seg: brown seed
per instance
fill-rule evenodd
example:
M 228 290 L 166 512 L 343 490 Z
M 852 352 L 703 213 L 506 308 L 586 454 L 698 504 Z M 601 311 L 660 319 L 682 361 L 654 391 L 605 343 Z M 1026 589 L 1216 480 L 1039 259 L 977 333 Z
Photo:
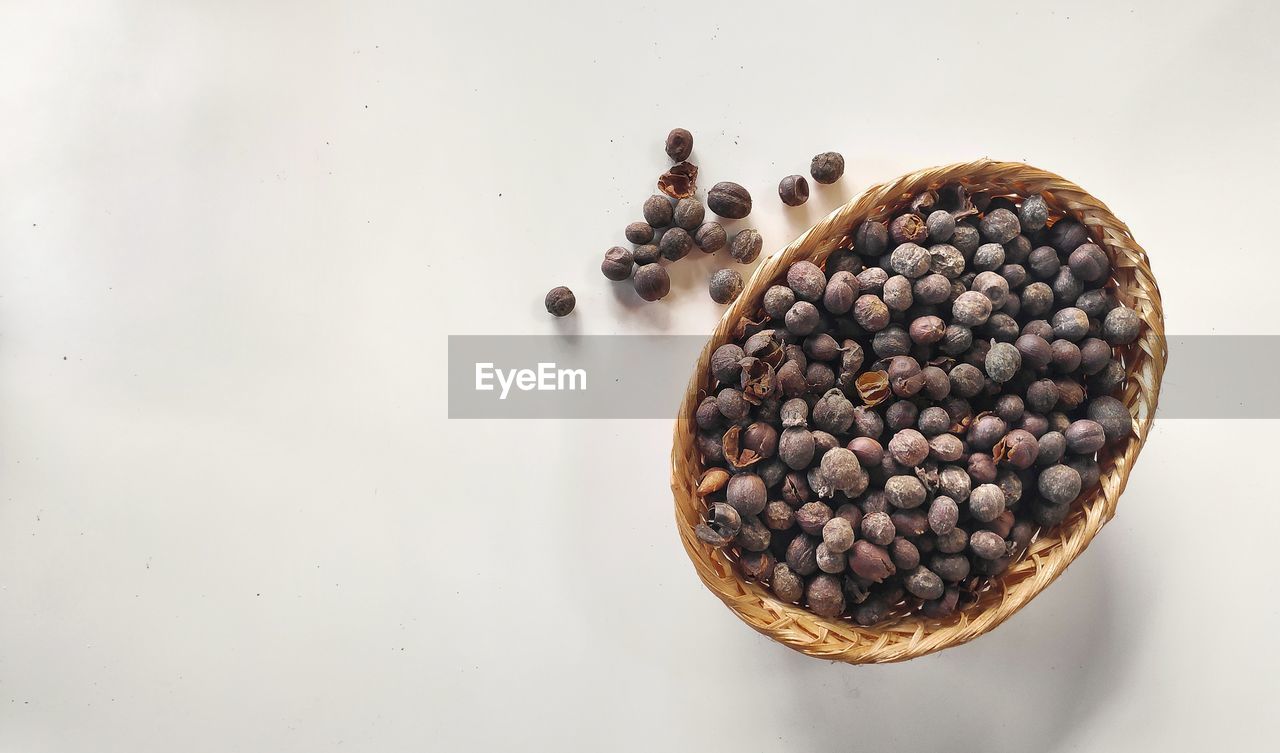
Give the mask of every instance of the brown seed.
M 775 567 L 772 578 L 771 585 L 776 596 L 784 602 L 795 603 L 801 599 L 804 593 L 804 580 L 798 575 L 785 563 L 778 563 Z
M 807 180 L 801 175 L 792 175 L 782 179 L 779 185 L 779 195 L 783 203 L 791 207 L 799 206 L 805 203 L 809 197 L 809 188 Z
M 627 280 L 631 275 L 633 268 L 633 254 L 631 250 L 614 246 L 607 251 L 601 265 L 602 274 L 608 279 L 615 281 Z
M 845 601 L 842 587 L 839 579 L 833 575 L 824 573 L 815 577 L 809 582 L 805 595 L 808 606 L 816 614 L 826 617 L 834 617 L 840 615 L 845 610 Z
M 760 552 L 745 552 L 740 558 L 740 563 L 744 576 L 749 579 L 764 582 L 772 575 L 777 564 L 773 554 L 768 551 Z
M 547 311 L 557 317 L 565 317 L 574 310 L 576 299 L 570 288 L 559 286 L 550 290 L 545 297 L 544 304 Z
M 654 228 L 646 222 L 634 222 L 627 225 L 624 234 L 627 240 L 634 244 L 641 245 L 650 243 L 654 236 Z
M 715 215 L 731 219 L 742 219 L 750 214 L 752 203 L 749 192 L 742 186 L 732 182 L 724 181 L 715 184 L 707 194 L 707 205 Z
M 826 152 L 817 155 L 811 160 L 810 172 L 815 181 L 822 184 L 831 184 L 840 179 L 845 169 L 845 162 L 843 156 L 836 152 Z
M 896 218 L 890 223 L 889 230 L 890 237 L 893 243 L 899 245 L 906 243 L 922 243 L 927 235 L 927 228 L 924 221 L 918 216 L 913 214 L 904 214 Z
M 665 150 L 670 159 L 674 162 L 682 162 L 690 156 L 693 146 L 693 138 L 691 133 L 683 128 L 676 128 L 671 130 L 666 139 Z
M 655 194 L 650 196 L 644 203 L 642 212 L 648 225 L 654 228 L 659 228 L 669 226 L 673 218 L 674 206 L 667 197 Z
M 749 264 L 755 261 L 762 249 L 762 237 L 758 231 L 747 228 L 736 233 L 730 243 L 730 255 L 737 262 L 743 264 Z
M 894 574 L 895 570 L 890 554 L 884 547 L 878 546 L 864 539 L 856 540 L 848 556 L 849 566 L 857 576 L 874 583 L 882 582 L 886 578 Z
M 741 274 L 732 269 L 722 269 L 716 271 L 709 280 L 709 293 L 713 301 L 720 304 L 728 304 L 737 298 L 743 290 L 744 283 Z
M 698 227 L 694 235 L 694 242 L 703 253 L 713 253 L 724 247 L 727 241 L 727 233 L 721 224 L 717 222 L 705 222 Z
M 703 222 L 705 214 L 704 207 L 700 201 L 692 197 L 679 199 L 673 211 L 673 221 L 675 225 L 689 232 L 694 232 Z
M 632 278 L 633 286 L 642 299 L 649 301 L 656 301 L 666 296 L 670 291 L 670 279 L 666 270 L 656 262 L 636 268 Z

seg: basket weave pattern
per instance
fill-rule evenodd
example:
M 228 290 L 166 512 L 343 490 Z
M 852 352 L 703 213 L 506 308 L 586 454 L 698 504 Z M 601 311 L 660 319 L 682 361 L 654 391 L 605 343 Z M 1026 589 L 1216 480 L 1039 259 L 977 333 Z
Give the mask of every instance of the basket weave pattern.
M 1004 622 L 1056 579 L 1087 546 L 1112 517 L 1131 470 L 1146 439 L 1156 409 L 1167 353 L 1160 294 L 1145 251 L 1135 242 L 1129 230 L 1103 203 L 1058 175 L 1020 163 L 983 160 L 921 170 L 871 188 L 822 220 L 790 245 L 766 259 L 753 274 L 740 298 L 724 314 L 700 355 L 680 409 L 674 433 L 672 483 L 679 534 L 702 582 L 749 626 L 791 648 L 814 657 L 852 663 L 886 663 L 906 660 L 970 641 Z M 1120 301 L 1134 309 L 1144 324 L 1139 339 L 1122 350 L 1128 379 L 1120 396 L 1134 418 L 1134 432 L 1128 441 L 1105 447 L 1099 454 L 1101 482 L 1073 504 L 1073 512 L 1056 528 L 1040 532 L 1024 556 L 979 595 L 976 602 L 943 619 L 930 619 L 917 614 L 901 615 L 873 628 L 864 628 L 849 620 L 823 618 L 799 606 L 778 601 L 765 586 L 743 580 L 722 552 L 698 540 L 693 531 L 706 509 L 694 491 L 703 468 L 694 441 L 696 426 L 692 418 L 699 400 L 710 390 L 709 359 L 715 348 L 732 340 L 736 324 L 759 311 L 764 292 L 796 261 L 808 258 L 821 266 L 832 251 L 849 243 L 853 228 L 866 219 L 884 220 L 918 193 L 959 181 L 972 192 L 987 191 L 994 195 L 1042 193 L 1055 215 L 1065 214 L 1084 223 L 1112 260 L 1111 286 Z

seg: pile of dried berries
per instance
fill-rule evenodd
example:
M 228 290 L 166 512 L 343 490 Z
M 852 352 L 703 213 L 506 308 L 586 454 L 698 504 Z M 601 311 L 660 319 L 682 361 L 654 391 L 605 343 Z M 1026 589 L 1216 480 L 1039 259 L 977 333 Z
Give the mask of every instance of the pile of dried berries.
M 758 257 L 762 244 L 759 233 L 752 229 L 741 230 L 730 239 L 724 227 L 717 221 L 706 219 L 706 208 L 722 218 L 744 219 L 751 211 L 751 198 L 746 189 L 736 183 L 720 182 L 708 191 L 706 207 L 695 197 L 699 167 L 687 161 L 692 152 L 693 136 L 687 129 L 677 128 L 668 133 L 665 151 L 675 164 L 658 178 L 657 187 L 663 193 L 651 195 L 643 205 L 644 221 L 628 224 L 623 235 L 636 247 L 630 251 L 616 246 L 606 253 L 601 269 L 606 278 L 616 281 L 630 280 L 638 295 L 646 301 L 657 301 L 670 292 L 670 277 L 660 261 L 676 262 L 688 255 L 695 247 L 707 254 L 714 253 L 728 245 L 734 260 L 747 265 Z M 742 276 L 735 271 L 722 268 L 709 281 L 709 294 L 717 303 L 730 303 L 742 291 Z
M 693 146 L 693 136 L 687 129 L 675 128 L 666 137 L 665 151 L 674 164 L 657 179 L 657 187 L 663 193 L 650 196 L 642 207 L 643 220 L 627 224 L 623 236 L 635 247 L 631 250 L 616 246 L 606 251 L 600 270 L 608 280 L 620 282 L 630 280 L 638 295 L 646 301 L 657 301 L 670 292 L 670 277 L 660 261 L 675 262 L 687 256 L 695 247 L 708 255 L 727 247 L 734 262 L 750 265 L 758 258 L 764 244 L 759 232 L 750 228 L 739 230 L 731 239 L 721 222 L 706 219 L 706 208 L 719 217 L 736 220 L 746 218 L 752 210 L 752 197 L 745 187 L 733 182 L 719 182 L 706 192 L 706 206 L 695 197 L 699 167 L 689 162 Z M 733 270 L 722 269 L 714 272 L 708 283 L 709 294 L 716 303 L 727 304 L 736 299 L 743 287 L 741 275 Z M 827 152 L 813 157 L 810 172 L 818 183 L 835 183 L 844 172 L 844 158 L 836 152 Z M 803 176 L 795 175 L 783 179 L 779 187 L 780 200 L 791 206 L 799 206 L 809 198 L 809 185 Z M 574 306 L 553 308 L 551 302 L 556 295 L 562 299 L 568 288 L 555 288 L 547 296 L 547 310 L 557 316 L 566 316 Z
M 1052 214 L 1043 197 L 971 196 L 959 185 L 917 195 L 903 211 L 856 227 L 848 247 L 833 251 L 823 269 L 808 261 L 797 262 L 764 294 L 760 314 L 743 323 L 741 339 L 717 348 L 709 363 L 714 390 L 698 405 L 696 442 L 706 468 L 697 491 L 707 504 L 707 519 L 696 528 L 699 539 L 730 551 L 744 576 L 769 585 L 780 600 L 803 604 L 821 616 L 847 616 L 868 627 L 907 610 L 942 618 L 965 604 L 1024 552 L 1040 528 L 1060 524 L 1076 499 L 1099 482 L 1098 450 L 1130 435 L 1131 416 L 1114 394 L 1124 383 L 1125 371 L 1113 348 L 1135 342 L 1141 327 L 1136 313 L 1118 303 L 1108 288 L 1111 262 L 1078 221 Z M 812 167 L 815 180 L 837 176 L 844 163 L 821 154 Z

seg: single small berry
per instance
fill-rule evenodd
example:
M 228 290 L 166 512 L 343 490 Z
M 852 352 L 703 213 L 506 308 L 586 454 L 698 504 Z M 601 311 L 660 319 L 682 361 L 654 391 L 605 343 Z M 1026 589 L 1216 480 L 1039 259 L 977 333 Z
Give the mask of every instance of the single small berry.
M 816 182 L 823 184 L 830 184 L 836 182 L 843 175 L 845 168 L 845 162 L 843 156 L 836 152 L 826 152 L 817 155 L 811 160 L 810 173 Z
M 807 180 L 801 175 L 792 175 L 781 179 L 778 190 L 781 201 L 788 206 L 799 206 L 805 203 L 809 197 L 809 188 Z
M 744 282 L 740 273 L 732 269 L 722 269 L 716 271 L 710 279 L 709 284 L 710 297 L 718 304 L 728 304 L 737 298 L 743 290 Z
M 572 291 L 568 287 L 560 286 L 551 289 L 546 295 L 544 303 L 547 311 L 557 317 L 564 317 L 573 311 L 576 304 L 576 299 Z

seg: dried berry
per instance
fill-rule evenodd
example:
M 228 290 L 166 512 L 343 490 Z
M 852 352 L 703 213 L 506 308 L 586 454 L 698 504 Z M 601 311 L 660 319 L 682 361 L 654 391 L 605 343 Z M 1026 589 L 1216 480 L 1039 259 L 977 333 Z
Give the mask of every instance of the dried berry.
M 947 300 L 951 292 L 951 283 L 946 277 L 940 273 L 933 272 L 917 279 L 913 282 L 913 296 L 917 304 L 930 305 L 940 304 Z
M 824 476 L 835 489 L 851 496 L 855 496 L 862 493 L 867 488 L 869 481 L 867 474 L 862 468 L 856 456 L 849 450 L 843 447 L 834 447 L 823 454 L 820 463 L 820 467 Z
M 854 406 L 839 389 L 831 389 L 824 394 L 814 405 L 812 409 L 812 423 L 818 429 L 832 433 L 842 433 L 847 432 L 853 421 Z
M 889 238 L 888 228 L 884 223 L 870 220 L 862 222 L 854 233 L 854 248 L 855 252 L 867 257 L 877 257 L 883 254 L 887 249 Z
M 845 571 L 847 563 L 847 557 L 845 553 L 832 551 L 824 542 L 818 544 L 815 550 L 815 559 L 820 570 L 825 573 L 832 574 L 838 574 Z
M 1005 509 L 1005 495 L 999 487 L 991 483 L 985 483 L 973 489 L 969 497 L 970 513 L 974 519 L 983 522 L 989 522 L 996 519 Z
M 671 223 L 673 216 L 673 203 L 665 196 L 656 194 L 649 197 L 643 205 L 643 215 L 647 224 L 654 228 L 668 227 Z
M 887 479 L 884 484 L 884 490 L 890 504 L 899 509 L 910 509 L 918 507 L 926 500 L 927 492 L 923 484 L 915 475 L 896 475 Z
M 805 428 L 796 428 L 784 429 L 779 440 L 779 457 L 790 467 L 797 470 L 807 468 L 814 457 L 816 449 L 813 434 Z
M 897 462 L 906 467 L 912 467 L 920 464 L 927 458 L 929 451 L 929 446 L 927 441 L 921 433 L 913 429 L 903 429 L 895 434 L 890 440 L 887 447 L 889 455 Z
M 747 552 L 762 552 L 768 548 L 772 539 L 772 533 L 755 515 L 743 517 L 742 525 L 733 543 Z
M 851 310 L 859 292 L 860 286 L 855 275 L 846 271 L 840 271 L 832 274 L 825 287 L 822 300 L 824 308 L 830 313 L 836 315 L 842 315 L 847 313 Z
M 814 305 L 806 301 L 798 301 L 788 311 L 784 319 L 787 329 L 795 335 L 806 336 L 812 333 L 817 328 L 820 321 L 820 313 Z
M 658 189 L 668 196 L 678 199 L 688 198 L 693 195 L 696 189 L 696 181 L 698 173 L 698 167 L 686 161 L 683 161 L 671 167 L 658 178 L 657 185 Z
M 954 583 L 961 581 L 970 574 L 972 567 L 969 559 L 961 553 L 938 553 L 931 557 L 929 563 L 929 571 L 933 572 L 944 581 Z
M 869 437 L 856 437 L 848 443 L 847 447 L 857 458 L 863 467 L 874 467 L 879 465 L 884 457 L 884 453 L 880 443 Z M 857 414 L 857 409 L 855 409 L 855 417 Z
M 733 507 L 744 517 L 757 515 L 764 510 L 766 503 L 766 489 L 762 479 L 751 473 L 739 473 L 730 478 L 726 488 L 726 502 Z
M 692 233 L 702 225 L 705 214 L 703 204 L 695 198 L 689 197 L 680 199 L 676 204 L 673 214 L 673 221 L 676 226 Z
M 809 197 L 809 188 L 807 180 L 803 176 L 797 175 L 786 176 L 780 183 L 778 190 L 780 198 L 785 205 L 794 207 L 804 204 Z
M 808 261 L 799 261 L 792 264 L 788 269 L 786 277 L 788 285 L 799 299 L 814 302 L 822 298 L 827 284 L 827 278 L 818 266 Z
M 687 256 L 693 247 L 693 240 L 683 228 L 673 227 L 665 231 L 658 243 L 660 254 L 669 261 L 677 261 Z
M 930 528 L 935 534 L 940 536 L 950 533 L 958 523 L 959 515 L 959 508 L 955 500 L 948 496 L 939 495 L 935 497 L 928 510 L 928 523 Z
M 882 297 L 888 307 L 895 312 L 903 312 L 911 308 L 913 302 L 912 281 L 903 275 L 895 275 L 886 281 L 882 290 Z
M 653 244 L 644 244 L 635 247 L 633 251 L 633 262 L 638 266 L 657 263 L 661 257 L 660 251 L 657 245 Z
M 1047 241 L 1061 253 L 1068 254 L 1082 244 L 1089 242 L 1087 229 L 1079 222 L 1069 219 L 1063 219 L 1052 226 L 1047 236 Z
M 785 563 L 778 563 L 774 569 L 771 582 L 771 587 L 775 595 L 784 602 L 793 603 L 797 602 L 803 597 L 805 584 L 802 578 L 798 575 Z
M 956 229 L 956 220 L 950 212 L 943 210 L 936 210 L 927 215 L 926 226 L 928 239 L 936 243 L 945 243 L 950 240 Z
M 809 609 L 820 616 L 833 617 L 840 615 L 845 610 L 845 601 L 841 583 L 834 575 L 824 573 L 814 577 L 809 583 L 806 589 L 805 598 Z
M 823 527 L 822 532 L 823 542 L 830 551 L 838 553 L 846 552 L 853 546 L 855 538 L 855 532 L 849 519 L 839 516 L 831 518 Z M 851 509 L 856 511 L 856 507 Z
M 782 319 L 796 301 L 795 293 L 788 287 L 781 285 L 774 285 L 767 289 L 763 298 L 763 308 L 768 315 L 775 319 Z
M 832 519 L 833 513 L 831 508 L 823 502 L 813 501 L 803 505 L 795 512 L 795 521 L 801 530 L 810 535 L 819 536 L 826 524 Z
M 713 301 L 720 304 L 727 304 L 737 299 L 743 289 L 744 282 L 740 273 L 732 269 L 722 269 L 716 271 L 709 280 L 709 293 Z
M 1074 302 L 1083 291 L 1084 285 L 1082 281 L 1078 279 L 1069 267 L 1063 267 L 1049 284 L 1058 303 L 1065 303 Z
M 861 532 L 865 540 L 875 545 L 886 546 L 891 543 L 896 533 L 894 525 L 889 515 L 884 512 L 875 512 L 866 515 L 861 522 Z
M 634 222 L 627 225 L 624 232 L 626 239 L 633 244 L 647 244 L 651 242 L 654 236 L 654 228 L 646 222 Z
M 610 280 L 619 281 L 628 279 L 631 275 L 633 268 L 633 252 L 621 247 L 612 247 L 606 253 L 601 265 L 602 274 Z
M 924 241 L 927 236 L 927 228 L 924 221 L 916 214 L 904 214 L 895 218 L 889 225 L 889 236 L 893 243 L 899 245 L 905 243 L 917 244 Z
M 950 244 L 966 257 L 974 254 L 981 242 L 981 238 L 977 228 L 969 223 L 958 223 L 950 240 Z
M 791 570 L 802 576 L 811 575 L 818 571 L 816 560 L 816 549 L 818 540 L 809 535 L 801 534 L 794 537 L 788 545 L 785 554 L 785 561 Z
M 908 592 L 920 599 L 936 599 L 942 596 L 944 592 L 944 585 L 941 578 L 930 570 L 922 566 L 918 566 L 903 578 L 903 584 Z
M 974 291 L 969 291 L 960 295 L 952 305 L 952 319 L 954 323 L 966 326 L 975 326 L 984 323 L 990 316 L 992 312 L 992 301 L 981 293 Z
M 949 374 L 952 394 L 962 398 L 970 398 L 976 396 L 982 389 L 984 385 L 984 377 L 977 367 L 967 363 L 961 363 L 953 367 Z
M 1141 321 L 1134 310 L 1121 306 L 1107 313 L 1102 325 L 1101 337 L 1107 342 L 1113 345 L 1126 345 L 1136 341 L 1141 329 Z
M 932 260 L 930 252 L 923 247 L 913 242 L 903 242 L 890 254 L 889 265 L 896 273 L 912 279 L 920 277 L 929 272 Z M 904 217 L 916 217 L 913 215 L 904 215 Z
M 1079 495 L 1082 485 L 1082 480 L 1078 471 L 1068 466 L 1060 464 L 1045 469 L 1038 478 L 1038 488 L 1041 495 L 1050 503 L 1064 505 L 1072 501 Z
M 980 246 L 975 252 L 971 264 L 974 269 L 981 271 L 988 271 L 995 270 L 1005 263 L 1005 254 L 1004 247 L 998 243 L 989 243 Z
M 707 194 L 707 206 L 714 214 L 731 219 L 742 219 L 749 215 L 752 205 L 750 194 L 745 188 L 738 184 L 726 181 L 715 184 Z
M 690 156 L 693 145 L 693 136 L 688 130 L 681 128 L 675 128 L 670 131 L 666 139 L 665 146 L 666 155 L 674 162 L 682 162 Z
M 869 332 L 876 332 L 885 328 L 890 322 L 891 312 L 882 299 L 875 295 L 861 295 L 855 302 L 853 308 L 853 316 L 855 321 L 864 329 Z
M 649 301 L 656 301 L 666 296 L 670 290 L 670 279 L 666 270 L 657 263 L 642 265 L 636 269 L 632 278 L 633 286 L 642 299 Z
M 1095 453 L 1105 445 L 1107 440 L 1104 429 L 1098 422 L 1087 419 L 1081 419 L 1071 423 L 1063 433 L 1065 439 L 1068 452 L 1087 455 Z
M 858 539 L 848 553 L 848 563 L 851 570 L 859 577 L 873 583 L 879 583 L 896 573 L 890 554 L 884 546 L 879 546 L 865 539 Z M 876 516 L 884 513 L 871 513 Z M 889 526 L 893 527 L 890 521 Z
M 749 264 L 755 261 L 762 249 L 762 238 L 759 232 L 753 229 L 744 229 L 735 234 L 730 243 L 730 256 L 740 264 Z
M 1093 399 L 1089 404 L 1087 413 L 1089 418 L 1099 424 L 1102 428 L 1107 442 L 1113 442 L 1128 436 L 1132 430 L 1132 418 L 1128 410 L 1121 401 L 1113 397 L 1104 395 Z
M 1049 215 L 1049 208 L 1041 195 L 1034 195 L 1024 199 L 1019 208 L 1018 217 L 1021 228 L 1027 232 L 1033 232 L 1039 230 L 1045 226 Z
M 1092 243 L 1086 243 L 1079 246 L 1069 254 L 1068 264 L 1076 277 L 1086 282 L 1096 282 L 1105 278 L 1110 273 L 1110 266 L 1109 259 L 1105 251 L 1097 245 Z
M 727 240 L 726 231 L 720 223 L 712 221 L 703 223 L 697 227 L 693 237 L 695 245 L 704 253 L 713 253 L 725 247 Z
M 1039 442 L 1031 433 L 1021 429 L 1014 429 L 1006 434 L 995 446 L 993 452 L 993 458 L 998 462 L 1003 462 L 1017 469 L 1028 469 L 1035 463 L 1039 453 Z
M 572 312 L 576 304 L 576 299 L 570 288 L 560 286 L 551 289 L 545 296 L 544 304 L 547 311 L 557 317 L 563 317 Z
M 941 434 L 929 439 L 930 457 L 936 460 L 944 462 L 952 462 L 960 459 L 965 454 L 965 445 L 961 439 L 951 434 Z
M 718 347 L 713 353 L 710 362 L 713 376 L 721 383 L 734 383 L 738 381 L 741 370 L 740 363 L 745 356 L 744 350 L 738 345 L 731 343 L 727 343 Z
M 836 152 L 826 152 L 817 155 L 811 160 L 810 173 L 816 182 L 823 184 L 830 184 L 836 182 L 843 175 L 845 164 L 843 156 Z
M 999 208 L 987 213 L 979 222 L 978 229 L 983 238 L 991 242 L 1003 244 L 1011 240 L 1022 231 L 1017 216 L 1007 209 Z
M 1036 282 L 1028 285 L 1023 290 L 1021 296 L 1021 311 L 1024 316 L 1033 317 L 1039 317 L 1049 313 L 1054 301 L 1053 289 L 1043 282 Z
M 760 516 L 763 523 L 770 529 L 774 531 L 788 531 L 795 525 L 795 512 L 785 501 L 779 500 L 769 501 Z

